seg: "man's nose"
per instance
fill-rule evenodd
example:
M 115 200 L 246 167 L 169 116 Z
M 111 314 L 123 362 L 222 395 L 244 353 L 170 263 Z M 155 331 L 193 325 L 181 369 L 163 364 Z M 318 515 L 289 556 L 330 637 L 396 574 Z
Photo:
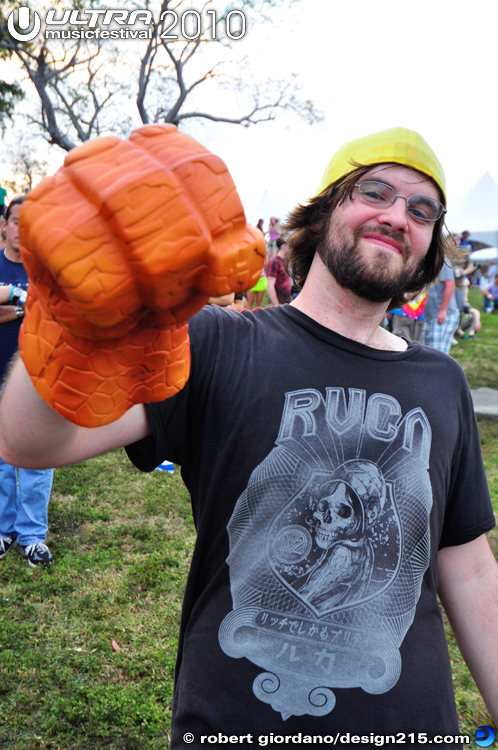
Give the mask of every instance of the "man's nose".
M 406 199 L 402 196 L 396 196 L 394 201 L 391 205 L 381 209 L 377 218 L 380 223 L 389 225 L 399 231 L 407 231 L 408 227 L 408 214 L 406 204 Z

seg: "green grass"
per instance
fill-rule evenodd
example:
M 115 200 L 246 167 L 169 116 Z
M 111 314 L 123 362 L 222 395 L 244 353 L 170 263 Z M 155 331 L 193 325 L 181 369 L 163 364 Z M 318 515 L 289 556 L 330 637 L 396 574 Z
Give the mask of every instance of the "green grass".
M 476 290 L 470 290 L 469 297 L 470 304 L 481 312 L 482 329 L 474 341 L 458 339 L 459 343 L 451 347 L 451 354 L 464 369 L 469 385 L 473 389 L 481 387 L 498 388 L 498 313 L 483 314 L 483 294 Z M 491 720 L 468 669 L 462 659 L 450 629 L 446 626 L 453 671 L 455 692 L 461 729 L 470 736 L 475 736 L 475 729 L 482 725 L 494 726 Z M 478 420 L 485 467 L 496 517 L 498 513 L 498 421 L 482 418 Z M 498 534 L 495 530 L 488 535 L 490 543 L 496 558 L 498 559 Z
M 10 750 L 93 750 L 100 747 L 116 750 L 163 750 L 167 748 L 174 667 L 181 600 L 194 540 L 188 495 L 178 473 L 172 476 L 159 472 L 143 476 L 132 467 L 122 451 L 56 471 L 50 509 L 50 544 L 58 562 L 50 570 L 30 570 L 19 556 L 11 553 L 0 567 L 0 747 Z
M 447 637 L 452 665 L 455 692 L 461 731 L 475 738 L 475 729 L 482 725 L 495 726 L 492 721 L 470 673 L 461 656 L 449 626 L 446 624 Z M 485 467 L 491 494 L 495 516 L 498 517 L 498 421 L 482 418 L 478 420 Z M 498 561 L 498 533 L 495 528 L 488 536 L 492 549 Z
M 458 345 L 451 347 L 451 354 L 464 368 L 469 384 L 472 389 L 480 387 L 498 388 L 498 310 L 489 315 L 483 313 L 483 294 L 476 290 L 471 290 L 469 294 L 470 304 L 481 312 L 482 328 L 475 341 L 459 339 Z
M 194 541 L 194 534 L 189 499 L 177 469 L 173 477 L 157 471 L 147 476 L 136 471 L 121 451 L 56 471 L 49 512 L 50 546 L 58 562 L 49 570 L 30 570 L 18 555 L 10 553 L 0 567 L 0 748 L 12 750 L 165 750 L 168 744 L 174 667 L 181 601 Z M 451 350 L 464 368 L 473 387 L 498 383 L 498 314 L 483 316 L 483 330 L 477 342 L 461 342 Z M 492 723 L 448 628 L 448 637 L 461 730 L 473 737 L 478 726 Z M 479 424 L 486 469 L 495 509 L 498 513 L 498 422 L 482 419 Z M 498 534 L 491 532 L 489 542 L 498 557 Z

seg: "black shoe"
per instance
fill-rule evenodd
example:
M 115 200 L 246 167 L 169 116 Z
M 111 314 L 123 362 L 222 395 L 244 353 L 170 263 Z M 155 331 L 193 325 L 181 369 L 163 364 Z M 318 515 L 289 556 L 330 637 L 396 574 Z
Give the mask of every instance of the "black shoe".
M 18 544 L 16 548 L 19 554 L 27 559 L 29 566 L 34 568 L 42 566 L 48 566 L 54 563 L 54 559 L 46 545 L 41 542 L 36 542 L 25 546 Z
M 4 559 L 8 551 L 15 546 L 16 542 L 13 538 L 6 536 L 0 534 L 0 560 Z

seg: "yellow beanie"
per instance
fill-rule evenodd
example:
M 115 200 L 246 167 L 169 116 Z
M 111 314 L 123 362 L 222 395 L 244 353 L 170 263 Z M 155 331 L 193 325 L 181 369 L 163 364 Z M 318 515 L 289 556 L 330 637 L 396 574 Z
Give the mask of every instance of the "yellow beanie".
M 372 165 L 384 163 L 395 163 L 412 168 L 430 177 L 442 191 L 444 205 L 446 205 L 446 182 L 443 169 L 434 152 L 423 138 L 416 132 L 405 128 L 397 127 L 369 135 L 352 141 L 342 146 L 332 158 L 326 169 L 316 194 L 320 194 L 331 185 L 357 169 L 354 163 L 362 165 Z

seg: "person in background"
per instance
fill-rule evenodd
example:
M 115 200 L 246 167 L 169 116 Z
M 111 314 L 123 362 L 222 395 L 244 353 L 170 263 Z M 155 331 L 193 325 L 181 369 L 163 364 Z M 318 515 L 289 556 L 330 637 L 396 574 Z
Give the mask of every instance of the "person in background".
M 485 312 L 491 311 L 494 306 L 487 304 L 488 293 L 488 289 L 493 285 L 495 277 L 498 272 L 498 266 L 496 262 L 492 262 L 483 266 L 481 271 L 480 288 L 484 297 L 484 308 Z
M 246 302 L 245 307 L 250 310 L 261 307 L 268 284 L 266 273 L 266 268 L 269 250 L 269 244 L 267 240 L 267 253 L 265 263 L 261 271 L 260 277 L 254 286 L 246 292 Z M 259 219 L 257 227 L 266 237 L 263 226 L 264 224 L 264 219 Z M 271 225 L 271 219 L 270 221 L 270 227 Z
M 408 301 L 400 307 L 390 310 L 388 314 L 392 333 L 408 340 L 422 342 L 423 338 L 423 331 L 427 294 L 425 290 L 414 298 Z
M 429 287 L 425 309 L 425 319 L 423 335 L 423 343 L 448 354 L 454 339 L 454 335 L 458 325 L 460 316 L 455 297 L 455 280 L 453 268 L 446 261 L 442 267 L 437 280 Z M 454 249 L 458 246 L 451 234 L 448 240 Z
M 270 261 L 274 256 L 276 252 L 276 243 L 281 234 L 281 230 L 279 221 L 274 215 L 270 219 L 268 228 L 267 233 L 268 238 L 267 243 L 267 257 Z
M 461 260 L 453 266 L 455 282 L 455 298 L 458 309 L 462 313 L 464 304 L 466 304 L 468 295 L 468 289 L 470 285 L 469 276 L 474 272 L 476 267 L 469 258 L 472 249 L 467 245 L 462 245 L 459 235 L 453 232 L 452 237 L 456 247 L 460 247 L 462 251 Z
M 42 470 L 18 468 L 5 462 L 0 458 L 0 560 L 4 559 L 9 550 L 14 549 L 26 559 L 30 567 L 48 566 L 55 561 L 45 542 L 48 525 L 48 508 L 53 476 L 53 469 Z M 0 384 L 4 378 L 10 361 L 17 350 L 19 333 L 23 317 L 28 285 L 28 278 L 21 261 L 18 225 L 20 212 L 24 196 L 13 199 L 7 209 L 1 225 L 6 244 L 0 252 Z M 17 429 L 17 425 L 11 425 L 11 429 Z
M 486 313 L 490 313 L 494 310 L 498 309 L 498 274 L 496 274 L 493 283 L 483 290 L 484 298 L 484 308 Z
M 5 200 L 6 202 L 7 191 L 1 185 L 0 187 L 0 221 L 3 217 L 5 212 Z
M 470 306 L 468 302 L 468 296 L 469 288 L 471 284 L 470 279 L 476 268 L 472 261 L 469 258 L 471 250 L 468 246 L 462 246 L 460 236 L 456 233 L 452 233 L 452 237 L 456 247 L 460 247 L 462 252 L 461 260 L 453 265 L 455 284 L 455 300 L 459 313 L 459 323 L 456 330 L 456 335 L 466 338 L 472 338 L 475 334 L 477 324 L 480 331 L 480 313 L 478 322 L 474 313 L 470 314 Z
M 268 281 L 268 296 L 272 305 L 276 307 L 280 304 L 290 303 L 291 299 L 291 280 L 285 269 L 284 262 L 287 247 L 284 237 L 279 237 L 276 242 L 277 248 L 277 253 L 272 260 L 268 262 L 266 273 Z
M 465 301 L 460 319 L 460 323 L 459 330 L 457 330 L 457 334 L 461 336 L 465 340 L 472 340 L 477 338 L 477 334 L 481 329 L 481 314 L 478 309 L 474 308 L 467 302 Z
M 210 297 L 207 304 L 211 304 L 216 305 L 220 307 L 228 307 L 234 303 L 235 293 L 228 293 L 228 294 L 215 297 Z
M 239 312 L 241 312 L 248 309 L 247 301 L 245 298 L 243 293 L 234 293 L 234 299 L 233 303 L 229 305 L 227 309 L 233 310 Z
M 467 230 L 464 230 L 461 235 L 460 240 L 460 246 L 463 248 L 467 248 L 469 253 L 474 252 L 474 244 L 470 238 L 471 232 Z
M 265 264 L 262 269 L 260 277 L 255 285 L 251 289 L 247 291 L 247 306 L 249 310 L 260 308 L 262 304 L 265 292 L 267 290 L 268 282 L 266 274 Z

